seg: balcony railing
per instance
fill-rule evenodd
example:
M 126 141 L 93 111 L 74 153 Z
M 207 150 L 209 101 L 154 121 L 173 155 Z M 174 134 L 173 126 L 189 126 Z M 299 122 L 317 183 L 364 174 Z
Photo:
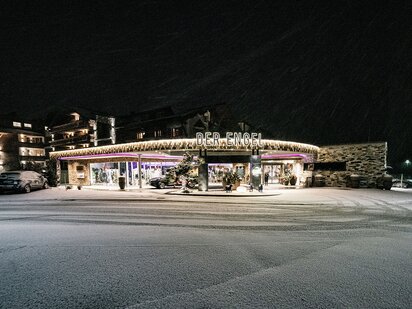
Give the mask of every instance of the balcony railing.
M 23 142 L 19 141 L 19 147 L 34 148 L 44 148 L 46 143 L 42 142 L 41 143 L 33 142 L 26 142 L 28 141 Z
M 66 124 L 55 126 L 51 128 L 51 133 L 55 133 L 65 131 L 69 131 L 77 129 L 86 129 L 90 127 L 89 125 L 89 121 L 87 120 L 77 120 L 79 121 L 74 121 Z
M 51 146 L 64 145 L 75 144 L 84 142 L 85 143 L 90 141 L 90 135 L 86 134 L 86 135 L 75 136 L 73 137 L 60 139 L 52 141 L 50 141 Z
M 45 155 L 41 156 L 33 155 L 26 155 L 22 156 L 19 156 L 19 159 L 22 161 L 44 161 L 46 160 L 46 156 Z

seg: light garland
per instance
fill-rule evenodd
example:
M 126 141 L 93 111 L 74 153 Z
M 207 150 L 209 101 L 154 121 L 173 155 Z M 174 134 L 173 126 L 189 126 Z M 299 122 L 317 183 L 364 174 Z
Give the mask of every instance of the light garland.
M 117 153 L 126 153 L 130 152 L 139 153 L 144 153 L 152 151 L 168 150 L 171 151 L 187 151 L 204 149 L 212 151 L 225 150 L 229 150 L 250 151 L 254 149 L 278 151 L 286 151 L 313 154 L 317 154 L 319 151 L 319 147 L 308 144 L 276 140 L 261 140 L 261 144 L 258 147 L 250 145 L 234 146 L 228 146 L 226 139 L 219 139 L 218 145 L 205 147 L 196 145 L 196 139 L 168 139 L 166 140 L 158 140 L 137 142 L 102 146 L 71 150 L 50 152 L 50 157 L 57 159 L 64 157 L 82 156 L 89 155 L 105 155 Z

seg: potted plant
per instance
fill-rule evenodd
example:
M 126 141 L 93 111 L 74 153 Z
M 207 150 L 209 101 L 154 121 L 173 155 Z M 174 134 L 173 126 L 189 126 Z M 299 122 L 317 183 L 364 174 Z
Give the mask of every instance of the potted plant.
M 289 179 L 289 181 L 290 185 L 295 186 L 297 181 L 297 179 L 296 175 L 292 174 Z
M 240 183 L 241 179 L 238 173 L 236 172 L 232 172 L 231 175 L 231 181 L 233 185 L 233 189 L 235 189 L 240 186 Z
M 228 185 L 232 185 L 232 188 L 235 189 L 240 185 L 240 181 L 241 179 L 239 175 L 235 172 L 231 171 L 226 171 L 228 172 L 225 172 L 222 178 L 222 184 L 225 190 Z

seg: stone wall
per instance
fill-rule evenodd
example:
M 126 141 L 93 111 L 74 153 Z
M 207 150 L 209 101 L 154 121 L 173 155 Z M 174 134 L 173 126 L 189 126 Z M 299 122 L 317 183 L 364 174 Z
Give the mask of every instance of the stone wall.
M 325 176 L 326 186 L 335 186 L 339 187 L 346 186 L 346 180 L 348 176 L 355 174 L 361 176 L 361 187 L 376 187 L 376 179 L 385 173 L 387 156 L 387 142 L 377 142 L 375 143 L 352 144 L 344 145 L 334 145 L 321 147 L 318 156 L 317 162 L 346 162 L 346 171 L 328 171 L 324 170 L 314 171 L 314 174 L 321 174 Z
M 81 161 L 70 161 L 68 164 L 68 170 L 69 184 L 74 185 L 79 185 L 86 186 L 90 185 L 90 166 L 87 162 Z M 82 176 L 85 178 L 78 178 Z

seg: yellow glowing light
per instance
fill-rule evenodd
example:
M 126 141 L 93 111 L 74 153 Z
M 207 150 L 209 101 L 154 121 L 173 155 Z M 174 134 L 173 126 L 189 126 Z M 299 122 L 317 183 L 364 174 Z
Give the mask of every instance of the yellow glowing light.
M 71 148 L 72 150 L 52 152 L 50 156 L 54 158 L 84 155 L 105 154 L 120 152 L 152 152 L 162 150 L 179 150 L 177 151 L 206 149 L 211 150 L 230 150 L 249 151 L 253 149 L 280 151 L 289 151 L 314 154 L 318 153 L 320 147 L 308 144 L 275 140 L 261 140 L 261 144 L 259 148 L 251 145 L 243 145 L 232 148 L 229 148 L 225 139 L 219 139 L 219 143 L 215 146 L 211 146 L 206 148 L 203 146 L 198 146 L 196 143 L 196 139 L 169 139 L 167 140 L 162 140 L 146 141 L 111 145 L 88 148 L 78 149 Z

